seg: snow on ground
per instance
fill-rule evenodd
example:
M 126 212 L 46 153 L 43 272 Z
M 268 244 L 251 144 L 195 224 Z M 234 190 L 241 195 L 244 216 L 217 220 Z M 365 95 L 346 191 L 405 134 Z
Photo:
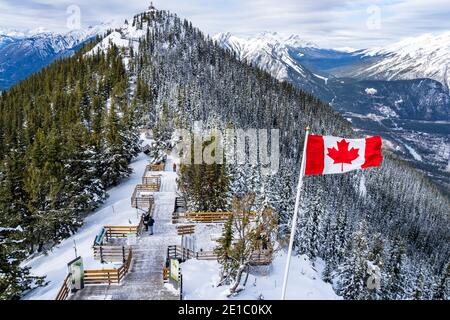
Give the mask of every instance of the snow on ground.
M 223 228 L 224 224 L 195 224 L 195 246 L 198 251 L 213 251 L 217 245 L 216 241 L 222 236 Z
M 75 258 L 74 243 L 75 240 L 78 255 L 83 257 L 84 265 L 85 269 L 106 269 L 111 268 L 111 265 L 105 264 L 101 264 L 93 259 L 93 250 L 92 248 L 95 237 L 104 225 L 138 225 L 141 213 L 131 207 L 131 197 L 136 185 L 140 183 L 146 167 L 148 163 L 148 157 L 141 153 L 130 165 L 133 170 L 132 175 L 118 186 L 108 191 L 109 197 L 100 208 L 85 219 L 84 224 L 75 235 L 65 240 L 60 244 L 52 249 L 48 254 L 38 256 L 24 263 L 22 266 L 31 267 L 31 274 L 39 276 L 46 276 L 45 280 L 50 282 L 47 286 L 35 289 L 25 296 L 24 299 L 29 300 L 51 300 L 55 298 L 67 274 L 67 263 Z
M 307 257 L 304 255 L 293 257 L 291 261 L 290 274 L 287 290 L 286 298 L 292 300 L 342 300 L 333 290 L 331 285 L 321 280 L 320 274 L 324 267 L 322 261 L 317 261 L 315 270 Z M 220 269 L 219 263 L 215 261 L 205 261 L 189 260 L 181 265 L 183 277 L 184 300 L 227 300 L 228 286 L 215 287 L 220 279 L 219 273 Z M 266 300 L 279 300 L 281 296 L 281 291 L 286 260 L 286 254 L 282 252 L 275 257 L 271 270 L 266 276 L 262 275 L 257 276 L 253 275 L 249 276 L 245 290 L 236 297 L 230 298 L 238 300 L 255 300 L 262 296 Z

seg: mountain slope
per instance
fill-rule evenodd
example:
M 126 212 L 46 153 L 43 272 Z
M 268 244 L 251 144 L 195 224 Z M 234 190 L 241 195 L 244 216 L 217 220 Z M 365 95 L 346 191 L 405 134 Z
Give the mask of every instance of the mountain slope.
M 314 133 L 350 137 L 360 136 L 347 121 L 327 104 L 288 83 L 281 83 L 266 72 L 240 61 L 230 52 L 221 48 L 189 23 L 168 12 L 155 10 L 139 14 L 95 45 L 89 44 L 74 57 L 56 62 L 39 74 L 33 76 L 0 97 L 0 155 L 8 154 L 8 158 L 0 160 L 0 208 L 7 210 L 0 226 L 13 229 L 21 225 L 27 237 L 25 242 L 11 244 L 12 248 L 43 249 L 48 236 L 56 242 L 70 235 L 78 225 L 81 213 L 77 211 L 67 213 L 64 209 L 73 207 L 65 189 L 83 178 L 82 187 L 90 186 L 92 181 L 108 178 L 109 186 L 119 183 L 118 168 L 126 175 L 126 166 L 131 154 L 127 148 L 135 122 L 154 130 L 155 144 L 162 153 L 167 150 L 175 129 L 191 129 L 202 123 L 204 129 L 215 128 L 222 130 L 233 128 L 246 130 L 255 128 L 276 129 L 280 131 L 280 170 L 273 176 L 264 175 L 261 160 L 255 164 L 237 164 L 227 157 L 227 178 L 231 180 L 229 193 L 221 196 L 238 195 L 257 191 L 258 205 L 270 203 L 278 214 L 280 239 L 285 238 L 292 216 L 296 182 L 305 134 L 305 127 L 310 126 Z M 302 217 L 298 226 L 297 253 L 323 258 L 328 266 L 321 276 L 334 284 L 334 289 L 348 299 L 411 299 L 415 290 L 420 290 L 417 279 L 424 279 L 424 299 L 437 295 L 434 286 L 444 274 L 449 252 L 449 201 L 426 178 L 385 150 L 384 167 L 344 175 L 308 177 L 302 197 Z M 364 285 L 366 274 L 365 266 L 370 263 L 379 264 L 386 283 L 382 290 L 369 291 Z M 195 184 L 201 187 L 211 182 L 201 176 Z M 80 159 L 84 159 L 85 170 L 76 170 Z M 70 172 L 61 166 L 67 163 L 75 167 Z M 41 167 L 49 177 L 40 175 Z M 225 204 L 221 211 L 229 209 Z
M 138 14 L 131 23 L 118 30 L 113 42 L 109 39 L 102 40 L 90 54 L 103 50 L 112 44 L 121 45 L 124 58 L 128 63 L 130 72 L 136 80 L 132 87 L 151 88 L 153 101 L 143 103 L 150 112 L 145 119 L 146 126 L 169 132 L 176 128 L 194 128 L 199 120 L 205 128 L 276 128 L 280 130 L 280 171 L 273 177 L 264 177 L 261 173 L 261 164 L 229 167 L 232 191 L 244 193 L 259 190 L 258 197 L 269 200 L 279 215 L 281 235 L 289 224 L 295 195 L 295 173 L 298 169 L 305 126 L 309 125 L 315 133 L 343 136 L 360 136 L 348 123 L 327 104 L 287 83 L 281 83 L 267 73 L 236 59 L 236 55 L 227 50 L 221 50 L 216 41 L 210 41 L 187 21 L 182 21 L 167 11 Z M 423 176 L 385 151 L 386 156 L 382 169 L 329 177 L 314 177 L 307 179 L 304 197 L 303 217 L 299 225 L 300 234 L 297 241 L 299 253 L 309 252 L 326 259 L 330 278 L 335 273 L 346 279 L 354 261 L 371 260 L 366 254 L 381 237 L 383 245 L 382 256 L 385 262 L 383 273 L 391 287 L 379 295 L 385 298 L 408 297 L 415 288 L 415 280 L 421 271 L 415 266 L 421 265 L 429 276 L 427 285 L 431 285 L 441 272 L 448 257 L 448 243 L 442 240 L 449 234 L 448 198 L 443 195 Z M 357 295 L 343 292 L 346 298 L 367 298 L 374 294 L 362 289 Z M 275 41 L 264 47 L 261 59 L 269 58 L 273 48 L 278 47 Z M 400 254 L 402 276 L 398 277 L 391 268 Z M 137 42 L 133 38 L 136 33 L 146 35 Z M 345 291 L 342 286 L 336 285 L 335 290 Z M 359 247 L 363 242 L 368 247 Z M 139 97 L 138 101 L 149 101 Z M 434 261 L 430 256 L 439 257 Z M 398 289 L 399 281 L 403 289 Z
M 425 53 L 411 45 L 405 50 L 408 41 L 392 46 L 389 50 L 398 50 L 399 59 L 404 64 L 391 66 L 385 50 L 346 52 L 320 48 L 295 36 L 286 37 L 276 34 L 264 33 L 252 38 L 241 38 L 228 34 L 220 34 L 213 37 L 221 47 L 231 50 L 243 61 L 247 61 L 265 70 L 281 81 L 287 81 L 327 102 L 357 126 L 368 134 L 381 134 L 393 142 L 393 147 L 401 156 L 422 169 L 431 177 L 445 187 L 450 186 L 450 175 L 448 171 L 448 153 L 443 146 L 450 144 L 449 131 L 445 127 L 450 119 L 450 95 L 446 86 L 433 79 L 421 79 L 392 81 L 367 79 L 379 78 L 366 73 L 368 67 L 371 63 L 380 62 L 384 56 L 387 69 L 403 68 L 396 78 L 404 78 L 413 69 L 410 65 L 411 61 L 404 57 L 406 51 L 414 57 L 421 56 L 421 60 L 427 60 L 427 54 L 433 56 L 430 70 L 441 61 L 445 61 L 446 44 L 440 49 L 436 40 Z M 338 71 L 362 70 L 360 74 L 339 72 Z M 339 75 L 354 76 L 358 78 L 338 78 Z M 419 152 L 419 158 L 414 152 L 410 152 L 411 147 Z M 423 136 L 427 136 L 428 145 L 423 142 Z M 434 57 L 433 52 L 442 52 Z M 420 60 L 422 66 L 428 65 Z
M 258 35 L 254 38 L 245 39 L 234 36 L 229 33 L 216 35 L 213 38 L 220 46 L 235 52 L 240 60 L 246 61 L 259 67 L 268 72 L 273 76 L 280 81 L 287 81 L 295 83 L 297 86 L 317 96 L 322 96 L 327 95 L 326 87 L 323 86 L 324 78 L 314 74 L 298 62 L 299 57 L 305 56 L 303 52 L 319 50 L 315 44 L 303 40 L 298 36 L 292 36 L 286 37 L 276 33 L 265 32 Z

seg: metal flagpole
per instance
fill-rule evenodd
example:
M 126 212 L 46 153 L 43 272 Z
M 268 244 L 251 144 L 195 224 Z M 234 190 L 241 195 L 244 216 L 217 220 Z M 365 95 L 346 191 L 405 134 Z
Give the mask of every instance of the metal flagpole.
M 303 179 L 305 171 L 306 161 L 306 152 L 309 134 L 311 129 L 308 126 L 306 129 L 306 133 L 304 146 L 302 159 L 297 190 L 296 201 L 295 203 L 294 214 L 292 221 L 292 223 L 288 253 L 283 283 L 281 300 L 285 300 L 287 284 L 288 280 L 290 264 L 293 248 L 295 234 L 297 223 L 299 207 L 301 194 L 303 183 Z

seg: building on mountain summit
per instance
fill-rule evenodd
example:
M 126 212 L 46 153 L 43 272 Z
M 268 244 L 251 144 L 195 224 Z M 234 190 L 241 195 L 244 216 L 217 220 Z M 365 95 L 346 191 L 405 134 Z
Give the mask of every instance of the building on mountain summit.
M 156 12 L 157 11 L 153 4 L 153 2 L 151 2 L 151 3 L 148 9 L 149 9 L 149 12 Z

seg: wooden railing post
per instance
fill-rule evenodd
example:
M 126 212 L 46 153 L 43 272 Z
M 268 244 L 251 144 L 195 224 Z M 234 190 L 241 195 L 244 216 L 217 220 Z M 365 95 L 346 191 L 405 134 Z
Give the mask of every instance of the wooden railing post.
M 180 273 L 179 277 L 180 281 L 180 300 L 183 300 L 183 277 L 181 273 Z
M 106 262 L 105 261 L 103 258 L 103 247 L 101 246 L 99 247 L 100 251 L 100 260 L 102 264 Z
M 126 257 L 125 248 L 126 247 L 122 246 L 122 251 L 123 259 L 123 263 L 127 262 L 126 261 Z

